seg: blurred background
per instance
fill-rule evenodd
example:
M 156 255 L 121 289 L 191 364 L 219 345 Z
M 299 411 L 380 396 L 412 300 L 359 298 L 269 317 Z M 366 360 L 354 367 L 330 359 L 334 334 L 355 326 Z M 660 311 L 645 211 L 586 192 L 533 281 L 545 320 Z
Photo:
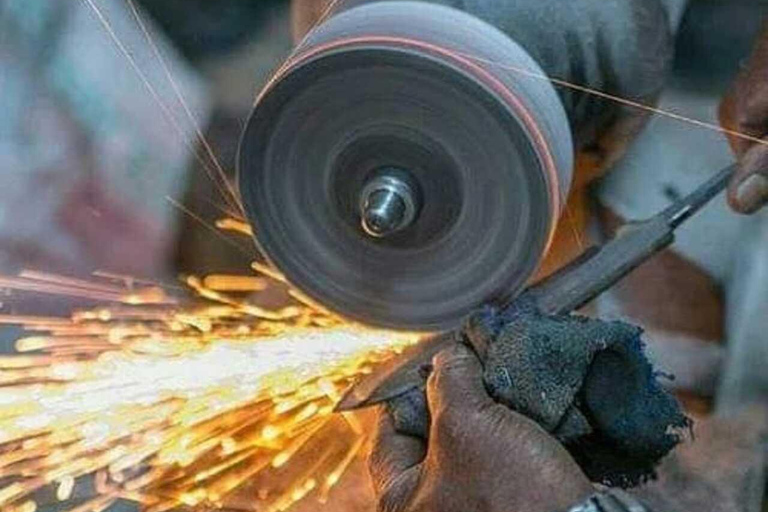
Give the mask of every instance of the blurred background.
M 226 215 L 216 208 L 226 205 L 207 176 L 206 168 L 215 168 L 210 154 L 198 144 L 197 130 L 204 132 L 224 170 L 231 176 L 238 137 L 258 87 L 291 46 L 287 1 L 149 1 L 130 4 L 122 0 L 98 1 L 102 20 L 86 2 L 52 2 L 45 0 L 4 0 L 0 7 L 0 62 L 3 68 L 0 131 L 1 192 L 0 203 L 0 267 L 4 273 L 31 266 L 72 273 L 88 273 L 100 267 L 149 277 L 198 268 L 229 267 L 249 261 L 250 255 L 228 263 L 227 250 L 200 248 L 199 227 L 173 203 L 186 204 L 206 223 Z M 216 236 L 206 233 L 201 237 L 209 240 Z
M 255 252 L 244 236 L 240 245 L 216 233 L 215 221 L 228 216 L 228 204 L 217 190 L 223 183 L 210 178 L 220 166 L 231 180 L 237 141 L 258 88 L 291 47 L 288 1 L 149 0 L 130 3 L 123 0 L 96 0 L 95 7 L 84 1 L 4 0 L 0 1 L 0 227 L 0 274 L 12 276 L 24 268 L 84 277 L 97 270 L 173 282 L 180 273 L 247 272 Z M 69 312 L 69 301 L 16 293 L 2 308 L 8 314 L 57 314 Z M 14 328 L 0 329 L 0 347 L 8 353 L 20 332 Z M 122 502 L 110 510 L 133 511 L 138 507 Z M 212 144 L 210 153 L 200 144 L 201 134 Z
M 80 276 L 100 271 L 171 281 L 179 274 L 246 272 L 256 252 L 244 238 L 235 242 L 216 233 L 215 222 L 232 212 L 220 190 L 228 185 L 216 176 L 218 164 L 231 184 L 239 136 L 259 88 L 292 48 L 289 0 L 104 0 L 62 1 L 42 0 L 0 0 L 0 274 L 10 275 L 27 268 Z M 678 42 L 676 72 L 661 103 L 665 108 L 714 123 L 718 100 L 746 56 L 767 4 L 756 0 L 695 0 L 685 16 Z M 732 160 L 723 137 L 656 118 L 597 192 L 609 218 L 631 219 L 649 215 L 673 195 L 689 189 L 707 173 Z M 716 228 L 738 237 L 747 230 L 764 230 L 765 216 L 747 221 L 727 214 L 722 201 L 685 229 L 675 250 L 708 276 L 702 287 L 723 303 L 721 282 L 736 278 L 732 263 L 707 233 Z M 713 393 L 722 359 L 723 312 L 716 307 L 708 318 L 719 325 L 706 333 L 712 346 L 703 352 L 705 373 L 692 372 L 693 385 L 706 398 Z M 606 316 L 633 316 L 630 305 L 638 300 L 659 301 L 658 297 L 641 296 L 626 287 L 603 299 L 598 308 Z M 68 305 L 53 301 L 42 304 L 32 296 L 9 302 L 5 312 L 60 311 Z M 7 328 L 0 337 L 8 352 L 16 332 Z M 647 278 L 664 281 L 673 263 Z M 658 337 L 679 335 L 662 321 Z M 748 282 L 756 269 L 744 263 L 741 276 Z M 680 357 L 680 350 L 666 353 L 661 345 L 659 358 Z M 649 201 L 633 201 L 641 188 Z M 755 291 L 768 301 L 768 290 Z M 126 504 L 112 510 L 135 510 Z M 685 356 L 679 366 L 690 364 Z

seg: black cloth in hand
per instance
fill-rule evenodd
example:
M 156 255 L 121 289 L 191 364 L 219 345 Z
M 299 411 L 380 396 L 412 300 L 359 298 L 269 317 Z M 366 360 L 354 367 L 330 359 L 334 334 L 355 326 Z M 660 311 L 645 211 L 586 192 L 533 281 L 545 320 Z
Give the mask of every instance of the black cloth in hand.
M 630 487 L 651 477 L 658 462 L 680 442 L 692 421 L 684 415 L 676 399 L 664 390 L 658 382 L 659 375 L 645 356 L 641 328 L 622 322 L 608 322 L 575 315 L 550 316 L 539 313 L 532 301 L 522 297 L 503 312 L 489 307 L 468 318 L 463 331 L 465 340 L 484 361 L 484 380 L 489 394 L 497 401 L 534 420 L 563 444 L 593 481 L 615 486 Z M 430 423 L 423 388 L 401 396 L 388 403 L 398 431 L 426 438 Z

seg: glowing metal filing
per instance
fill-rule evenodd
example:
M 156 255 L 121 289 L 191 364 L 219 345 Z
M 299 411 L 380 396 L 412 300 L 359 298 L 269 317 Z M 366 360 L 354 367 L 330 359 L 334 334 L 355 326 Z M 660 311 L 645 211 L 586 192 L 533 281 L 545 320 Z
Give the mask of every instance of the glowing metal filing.
M 182 306 L 143 291 L 152 285 L 129 289 L 114 283 L 77 281 L 44 274 L 28 273 L 2 282 L 5 288 L 72 295 L 79 290 L 99 296 L 108 292 L 117 306 L 75 313 L 71 318 L 0 316 L 2 323 L 19 323 L 35 333 L 16 342 L 20 354 L 0 358 L 0 496 L 0 509 L 15 512 L 32 512 L 41 493 L 52 487 L 51 500 L 61 500 L 72 512 L 103 511 L 118 499 L 138 500 L 150 512 L 159 512 L 183 505 L 222 506 L 231 494 L 247 484 L 256 485 L 265 499 L 252 502 L 262 510 L 284 510 L 297 500 L 312 497 L 323 501 L 364 444 L 365 434 L 352 416 L 331 414 L 344 388 L 374 365 L 416 341 L 417 337 L 355 327 L 301 305 L 275 311 L 258 308 L 241 299 L 205 287 L 206 281 L 231 289 L 253 288 L 254 279 L 220 275 L 212 279 L 186 279 L 206 303 Z M 119 296 L 147 297 L 123 307 Z M 92 484 L 97 495 L 86 491 Z

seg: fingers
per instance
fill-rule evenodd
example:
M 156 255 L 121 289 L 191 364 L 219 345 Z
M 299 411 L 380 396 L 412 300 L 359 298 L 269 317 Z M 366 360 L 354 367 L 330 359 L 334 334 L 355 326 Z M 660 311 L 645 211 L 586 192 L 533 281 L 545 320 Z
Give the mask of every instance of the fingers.
M 740 169 L 729 184 L 728 197 L 729 203 L 736 212 L 748 214 L 756 212 L 768 202 L 768 139 L 765 138 L 768 133 L 768 67 L 768 23 L 766 23 L 746 67 L 739 75 L 721 104 L 719 113 L 722 127 L 726 128 L 729 141 L 734 151 L 740 160 Z
M 487 405 L 492 405 L 493 401 L 487 393 L 483 383 L 481 363 L 475 354 L 463 344 L 457 343 L 452 347 L 441 352 L 433 359 L 434 369 L 428 382 L 427 393 L 430 410 L 434 417 L 446 411 L 459 413 L 476 411 Z
M 382 407 L 378 414 L 378 426 L 369 460 L 369 469 L 376 495 L 380 502 L 380 510 L 395 510 L 395 507 L 388 506 L 387 503 L 405 503 L 414 491 L 418 483 L 419 465 L 424 458 L 426 451 L 425 443 L 421 439 L 401 434 L 396 431 L 391 416 Z
M 738 124 L 736 120 L 739 115 L 740 111 L 737 105 L 739 98 L 739 92 L 734 85 L 730 92 L 725 96 L 719 107 L 718 115 L 720 123 L 723 129 L 726 130 L 725 135 L 732 150 L 738 156 L 743 155 L 754 142 L 748 137 L 760 136 L 751 134 L 746 132 L 743 127 Z M 745 134 L 747 137 L 740 136 Z
M 768 145 L 758 144 L 747 151 L 741 160 L 740 168 L 729 185 L 728 196 L 729 203 L 734 210 L 740 213 L 749 214 L 756 212 L 768 202 Z

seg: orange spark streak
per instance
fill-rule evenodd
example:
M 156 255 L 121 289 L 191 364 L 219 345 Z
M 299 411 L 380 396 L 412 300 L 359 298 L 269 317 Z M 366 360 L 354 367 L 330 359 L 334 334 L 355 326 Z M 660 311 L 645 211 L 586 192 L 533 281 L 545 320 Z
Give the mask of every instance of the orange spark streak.
M 87 7 L 93 12 L 98 21 L 119 51 L 130 65 L 136 75 L 155 102 L 159 106 L 166 118 L 181 137 L 194 156 L 204 168 L 216 187 L 217 190 L 227 202 L 237 204 L 237 197 L 229 194 L 227 190 L 223 189 L 220 180 L 216 179 L 216 175 L 205 160 L 199 153 L 193 143 L 184 136 L 185 132 L 179 121 L 160 96 L 124 43 L 120 39 L 109 21 L 102 11 L 93 0 L 82 0 Z M 213 160 L 218 164 L 214 154 Z
M 213 279 L 187 278 L 187 282 L 204 303 L 189 303 L 166 294 L 160 302 L 152 285 L 122 287 L 96 280 L 92 282 L 36 272 L 27 272 L 16 278 L 0 278 L 7 288 L 116 302 L 117 307 L 75 312 L 69 319 L 27 316 L 0 316 L 0 324 L 18 323 L 35 332 L 16 341 L 19 354 L 0 357 L 0 496 L 0 510 L 25 511 L 35 506 L 30 496 L 48 487 L 65 506 L 75 498 L 80 480 L 93 479 L 98 493 L 68 512 L 104 511 L 119 498 L 140 501 L 148 511 L 169 510 L 180 505 L 221 506 L 229 495 L 256 477 L 283 489 L 258 506 L 277 511 L 311 496 L 323 501 L 364 444 L 366 435 L 352 416 L 331 414 L 340 392 L 369 367 L 419 339 L 414 335 L 380 332 L 353 326 L 301 304 L 268 311 L 222 292 L 262 289 L 262 277 L 212 275 Z M 134 301 L 116 300 L 130 296 Z
M 191 110 L 170 70 L 169 66 L 150 33 L 136 5 L 134 0 L 126 0 L 132 14 L 157 60 L 161 64 L 167 80 L 171 85 L 174 94 L 184 110 L 186 115 L 193 127 L 198 139 L 203 146 L 208 157 L 212 161 L 217 172 L 214 182 L 218 184 L 223 184 L 226 190 L 225 199 L 241 215 L 245 212 L 239 200 L 239 195 L 229 180 L 212 147 L 203 133 L 198 120 Z

